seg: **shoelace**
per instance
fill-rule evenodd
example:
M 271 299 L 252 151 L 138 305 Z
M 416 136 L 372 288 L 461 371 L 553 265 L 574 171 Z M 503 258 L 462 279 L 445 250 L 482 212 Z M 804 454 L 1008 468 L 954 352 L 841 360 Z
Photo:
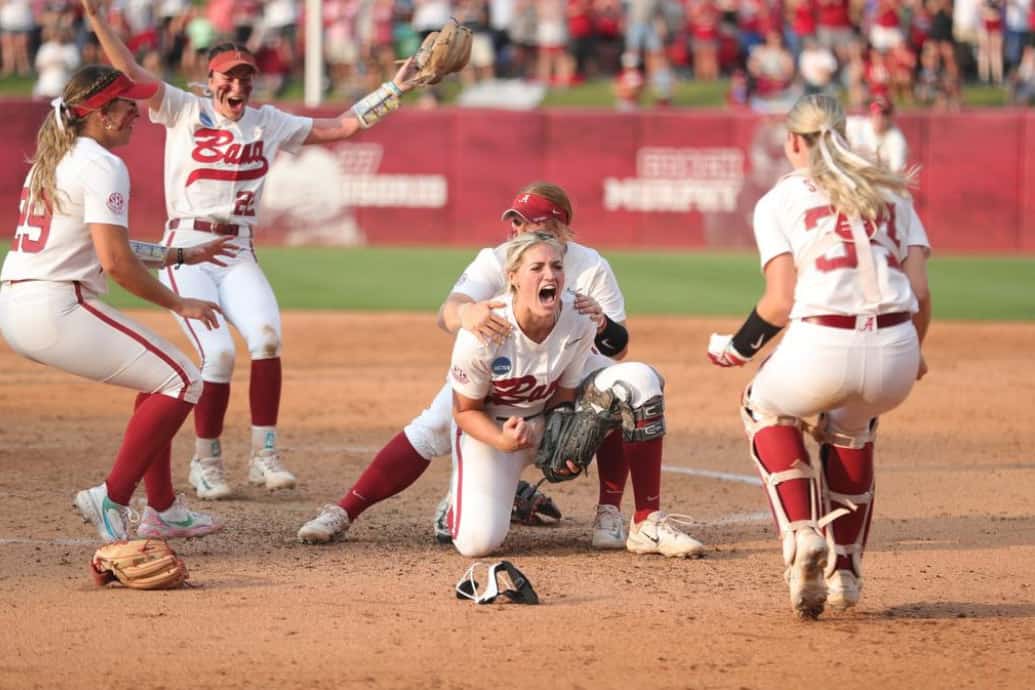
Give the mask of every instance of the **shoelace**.
M 617 510 L 603 510 L 597 512 L 597 523 L 598 527 L 606 530 L 613 531 L 620 529 L 624 527 L 624 520 L 621 515 Z
M 686 530 L 696 525 L 702 524 L 690 515 L 673 513 L 667 514 L 658 522 L 658 528 L 666 527 L 673 531 L 688 535 Z
M 205 480 L 211 482 L 215 480 L 223 483 L 224 477 L 224 469 L 221 462 L 218 458 L 200 460 L 199 464 L 202 476 Z
M 258 456 L 258 461 L 268 472 L 285 472 L 286 470 L 281 463 L 279 458 L 279 454 L 275 453 L 268 455 L 262 455 Z
M 343 528 L 347 521 L 347 514 L 338 506 L 330 504 L 325 504 L 320 510 L 317 520 L 322 523 L 337 530 Z M 336 508 L 340 510 L 333 510 Z

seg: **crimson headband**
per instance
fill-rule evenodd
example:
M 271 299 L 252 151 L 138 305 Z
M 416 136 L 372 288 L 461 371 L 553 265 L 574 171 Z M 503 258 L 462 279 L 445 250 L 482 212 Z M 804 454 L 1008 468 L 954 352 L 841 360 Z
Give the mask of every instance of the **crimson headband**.
M 117 98 L 125 98 L 135 100 L 146 100 L 155 94 L 158 88 L 158 82 L 146 83 L 135 83 L 124 74 L 120 73 L 113 81 L 101 90 L 79 103 L 69 106 L 72 113 L 77 117 L 83 117 L 93 111 L 98 110 Z
M 566 225 L 570 224 L 570 216 L 567 210 L 545 197 L 534 193 L 522 193 L 515 198 L 510 207 L 502 215 L 501 219 L 506 220 L 510 214 L 516 214 L 529 223 L 541 223 L 551 219 L 556 219 Z

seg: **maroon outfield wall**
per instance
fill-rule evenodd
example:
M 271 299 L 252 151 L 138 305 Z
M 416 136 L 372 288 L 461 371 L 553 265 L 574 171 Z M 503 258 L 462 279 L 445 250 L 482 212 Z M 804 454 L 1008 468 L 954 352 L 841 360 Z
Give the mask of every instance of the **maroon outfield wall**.
M 443 109 L 435 111 L 402 110 L 371 129 L 333 147 L 306 147 L 298 156 L 280 155 L 271 168 L 261 210 L 260 241 L 292 243 L 402 243 L 480 245 L 495 243 L 502 236 L 498 216 L 520 186 L 534 179 L 554 180 L 568 189 L 576 203 L 575 227 L 596 246 L 690 248 L 751 246 L 750 213 L 756 200 L 784 170 L 780 122 L 749 115 L 714 111 L 658 111 L 627 115 L 600 110 L 506 111 Z M 1017 109 L 948 114 L 903 114 L 899 120 L 910 144 L 910 161 L 922 166 L 917 202 L 935 248 L 952 251 L 1035 251 L 1035 114 Z M 164 130 L 140 121 L 132 143 L 120 151 L 132 175 L 131 220 L 135 237 L 158 238 L 165 219 L 162 167 Z M 1 105 L 0 213 L 8 229 L 16 222 L 19 191 L 34 144 L 35 130 L 47 111 L 45 104 L 7 101 Z

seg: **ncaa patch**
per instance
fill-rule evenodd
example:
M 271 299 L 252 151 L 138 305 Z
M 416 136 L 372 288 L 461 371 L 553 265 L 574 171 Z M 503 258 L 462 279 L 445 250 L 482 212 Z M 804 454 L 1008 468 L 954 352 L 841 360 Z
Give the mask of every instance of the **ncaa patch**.
M 121 214 L 125 211 L 125 205 L 126 203 L 125 198 L 120 192 L 113 192 L 108 196 L 106 204 L 109 209 L 114 213 Z
M 491 365 L 492 373 L 496 375 L 504 375 L 510 372 L 512 368 L 512 364 L 510 359 L 504 356 L 495 358 Z

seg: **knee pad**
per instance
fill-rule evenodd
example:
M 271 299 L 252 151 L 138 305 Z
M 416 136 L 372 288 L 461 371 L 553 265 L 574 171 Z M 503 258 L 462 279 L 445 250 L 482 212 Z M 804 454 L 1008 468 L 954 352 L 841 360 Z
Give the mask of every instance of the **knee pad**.
M 222 348 L 207 352 L 202 363 L 201 374 L 203 379 L 216 383 L 230 383 L 235 363 L 235 352 L 232 347 L 226 350 Z
M 281 351 L 281 336 L 277 329 L 272 325 L 262 325 L 259 331 L 258 335 L 248 340 L 248 348 L 252 359 L 271 359 L 279 356 Z
M 583 387 L 591 386 L 600 391 L 611 391 L 618 400 L 624 440 L 628 442 L 641 442 L 663 437 L 665 433 L 663 379 L 659 373 L 649 365 L 637 362 L 623 362 L 592 373 L 584 380 Z

